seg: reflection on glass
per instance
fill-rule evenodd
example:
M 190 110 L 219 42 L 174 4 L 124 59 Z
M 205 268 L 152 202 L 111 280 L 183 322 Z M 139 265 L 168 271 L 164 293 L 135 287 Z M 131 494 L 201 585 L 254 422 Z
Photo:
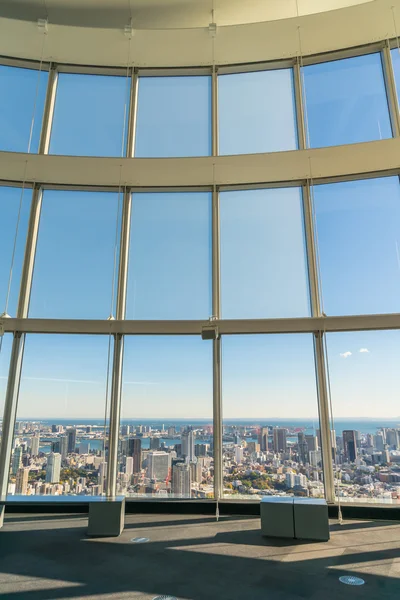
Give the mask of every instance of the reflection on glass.
M 400 190 L 398 177 L 385 178 L 315 186 L 314 197 L 324 313 L 331 315 L 364 314 L 395 312 L 400 311 Z
M 118 193 L 63 191 L 46 190 L 43 195 L 42 208 L 36 254 L 29 316 L 36 318 L 74 318 L 107 319 L 110 315 L 113 281 L 116 222 L 118 218 Z
M 127 111 L 130 89 L 130 85 L 126 77 L 72 74 L 62 74 L 58 76 L 57 90 L 50 144 L 50 154 L 72 155 L 79 156 L 125 156 L 126 134 L 128 118 Z
M 170 498 L 175 497 L 208 498 L 213 496 L 213 460 L 212 345 L 196 336 L 134 336 L 125 338 L 125 346 L 120 437 L 119 466 L 117 492 L 132 497 Z
M 127 319 L 207 319 L 211 314 L 211 193 L 139 193 L 132 196 L 132 208 L 128 286 L 127 293 Z
M 32 191 L 28 188 L 23 191 L 19 188 L 4 187 L 0 186 L 0 309 L 0 314 L 6 312 L 11 316 L 16 316 L 21 273 L 22 267 Z M 8 298 L 8 292 L 11 274 L 10 294 Z
M 336 450 L 334 457 L 336 464 L 336 493 L 343 501 L 352 502 L 400 503 L 400 479 L 398 465 L 400 461 L 400 424 L 398 394 L 400 383 L 399 361 L 400 357 L 400 331 L 359 331 L 361 332 L 327 333 L 327 343 L 333 415 L 333 426 L 335 430 Z
M 211 77 L 199 76 L 186 77 L 141 77 L 139 81 L 135 157 L 173 157 L 206 156 L 211 154 Z
M 106 404 L 107 361 L 109 338 L 105 336 L 41 335 L 27 335 L 26 340 L 11 461 L 8 494 L 13 495 L 100 495 L 104 493 L 107 470 L 105 427 L 109 424 L 105 422 Z
M 9 367 L 13 337 L 11 333 L 4 333 L 2 338 L 0 336 L 0 418 L 3 418 L 4 405 L 6 393 Z M 2 435 L 2 428 L 3 422 L 1 419 L 0 424 L 0 440 Z
M 309 316 L 308 281 L 306 263 L 303 223 L 301 190 L 296 188 L 226 192 L 220 193 L 221 251 L 221 293 L 223 318 L 271 318 Z
M 322 63 L 304 67 L 303 71 L 308 131 L 310 147 L 320 147 L 355 143 L 390 138 L 392 134 L 382 66 L 380 54 L 371 54 L 363 56 Z
M 312 335 L 308 334 L 289 334 L 285 335 L 258 335 L 224 336 L 222 347 L 223 452 L 224 478 L 224 496 L 247 499 L 258 499 L 265 495 L 287 495 L 320 497 L 324 495 L 322 471 L 322 461 Z
M 223 75 L 218 77 L 219 129 L 219 155 L 258 153 L 297 149 L 296 111 L 295 106 L 292 68 L 283 70 L 264 71 L 241 74 Z
M 15 152 L 38 152 L 47 85 L 48 73 L 29 69 L 4 66 L 0 66 L 0 150 Z

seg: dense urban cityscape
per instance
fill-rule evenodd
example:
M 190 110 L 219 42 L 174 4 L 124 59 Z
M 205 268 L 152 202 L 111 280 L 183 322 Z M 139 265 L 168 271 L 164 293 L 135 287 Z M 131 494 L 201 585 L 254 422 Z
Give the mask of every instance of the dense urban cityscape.
M 278 426 L 262 424 L 246 425 L 238 423 L 225 424 L 223 430 L 223 467 L 224 497 L 258 499 L 265 495 L 291 495 L 321 497 L 324 493 L 320 431 L 294 425 Z M 121 424 L 120 431 L 118 465 L 117 492 L 128 497 L 213 498 L 213 429 L 211 424 L 179 424 Z M 10 468 L 9 495 L 102 495 L 106 493 L 108 442 L 108 431 L 99 424 L 61 424 L 32 420 L 17 422 Z M 343 501 L 396 503 L 400 501 L 400 427 L 377 427 L 375 433 L 365 433 L 360 430 L 344 429 L 339 436 L 333 429 L 331 434 L 336 493 Z

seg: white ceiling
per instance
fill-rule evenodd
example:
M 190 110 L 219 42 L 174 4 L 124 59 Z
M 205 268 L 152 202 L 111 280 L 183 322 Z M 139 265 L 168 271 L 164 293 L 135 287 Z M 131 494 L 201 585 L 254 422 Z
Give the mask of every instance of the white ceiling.
M 183 28 L 206 27 L 212 20 L 212 10 L 214 9 L 214 20 L 220 26 L 271 21 L 338 9 L 359 4 L 372 2 L 376 0 L 0 0 L 0 17 L 29 21 L 35 21 L 39 18 L 48 18 L 49 23 L 87 27 L 120 28 L 129 22 L 131 17 L 134 29 Z

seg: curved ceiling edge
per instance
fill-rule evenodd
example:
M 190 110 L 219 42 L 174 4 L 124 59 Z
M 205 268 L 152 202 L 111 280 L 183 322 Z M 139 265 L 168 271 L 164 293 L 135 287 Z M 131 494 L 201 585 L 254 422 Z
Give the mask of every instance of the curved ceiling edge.
M 25 183 L 37 182 L 49 185 L 92 186 L 116 187 L 120 185 L 138 187 L 193 187 L 219 185 L 245 185 L 290 182 L 298 182 L 312 177 L 314 180 L 372 174 L 381 172 L 396 171 L 400 169 L 400 138 L 336 147 L 265 154 L 193 158 L 161 159 L 68 157 L 47 155 L 34 155 L 0 152 L 0 179 L 4 182 L 22 182 L 26 174 Z
M 217 35 L 213 39 L 206 28 L 189 29 L 137 30 L 130 39 L 124 35 L 123 23 L 120 29 L 102 29 L 53 25 L 49 22 L 47 35 L 35 23 L 10 19 L 0 19 L 0 55 L 20 58 L 82 65 L 123 66 L 130 65 L 144 67 L 199 66 L 214 64 L 240 64 L 289 58 L 300 54 L 299 32 L 301 39 L 302 55 L 310 55 L 353 47 L 395 37 L 397 28 L 400 32 L 400 0 L 376 0 L 371 2 L 323 13 L 317 13 L 301 17 L 252 24 L 218 27 Z M 392 7 L 397 8 L 398 24 L 394 24 Z

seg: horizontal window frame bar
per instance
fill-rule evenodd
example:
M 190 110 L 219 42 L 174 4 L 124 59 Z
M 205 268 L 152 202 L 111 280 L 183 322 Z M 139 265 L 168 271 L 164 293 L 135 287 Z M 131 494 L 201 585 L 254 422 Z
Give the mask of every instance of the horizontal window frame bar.
M 205 66 L 179 67 L 136 67 L 133 62 L 123 67 L 119 66 L 104 66 L 81 65 L 70 63 L 57 63 L 57 73 L 121 76 L 126 76 L 127 69 L 135 69 L 140 77 L 212 76 L 212 64 Z M 387 43 L 385 40 L 329 52 L 301 56 L 301 65 L 306 66 L 361 56 L 381 52 Z M 287 58 L 260 62 L 226 65 L 216 65 L 216 69 L 219 75 L 233 74 L 293 68 L 297 59 L 297 55 Z M 36 70 L 40 69 L 40 61 L 29 60 L 5 56 L 0 56 L 0 65 L 27 68 Z M 397 47 L 397 40 L 393 38 L 389 40 L 389 44 L 392 49 Z M 42 70 L 50 70 L 50 62 L 42 62 Z
M 386 330 L 400 329 L 400 313 L 384 314 L 310 317 L 261 319 L 216 319 L 211 322 L 207 319 L 201 320 L 106 320 L 66 319 L 4 318 L 0 320 L 6 333 L 70 334 L 91 335 L 201 335 L 203 327 L 211 325 L 217 329 L 219 335 L 281 334 L 290 333 L 342 332 L 349 331 Z

